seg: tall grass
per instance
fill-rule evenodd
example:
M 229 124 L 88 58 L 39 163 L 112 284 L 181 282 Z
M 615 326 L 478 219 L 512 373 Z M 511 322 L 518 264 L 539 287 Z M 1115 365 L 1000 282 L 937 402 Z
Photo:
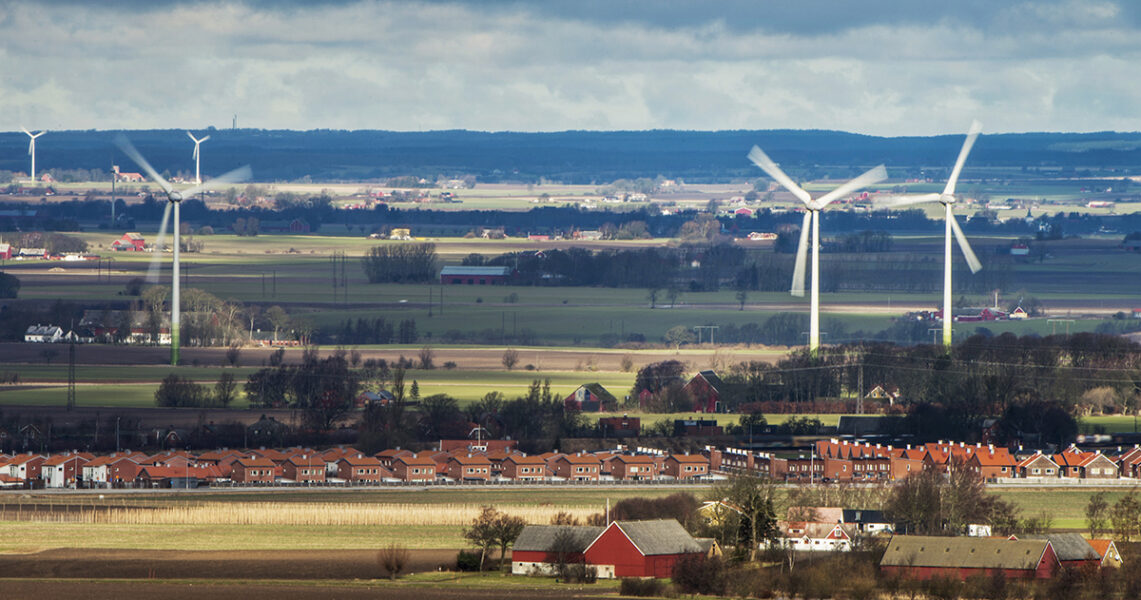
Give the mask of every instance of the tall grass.
M 480 512 L 481 506 L 476 504 L 414 504 L 257 502 L 236 503 L 220 502 L 206 502 L 193 504 L 152 508 L 115 508 L 100 510 L 43 511 L 25 511 L 18 520 L 143 525 L 213 525 L 368 526 L 469 525 Z M 558 512 L 567 512 L 583 521 L 598 510 L 571 506 L 497 505 L 497 509 L 510 515 L 520 517 L 528 523 L 545 524 Z M 16 516 L 8 513 L 7 518 Z

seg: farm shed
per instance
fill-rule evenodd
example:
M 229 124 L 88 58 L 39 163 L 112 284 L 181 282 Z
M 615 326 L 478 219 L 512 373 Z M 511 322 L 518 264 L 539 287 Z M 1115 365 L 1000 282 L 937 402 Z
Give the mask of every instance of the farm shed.
M 525 575 L 537 571 L 544 574 L 553 574 L 560 563 L 569 564 L 585 562 L 584 551 L 606 528 L 599 526 L 526 525 L 514 543 L 512 553 L 512 574 Z
M 1011 536 L 1015 539 L 1030 540 L 1045 540 L 1050 542 L 1062 567 L 1075 568 L 1097 568 L 1101 562 L 1101 555 L 1091 546 L 1089 542 L 1078 533 L 1050 533 L 1052 534 Z
M 683 557 L 704 554 L 705 550 L 677 521 L 672 520 L 614 521 L 584 550 L 585 562 L 598 568 L 598 576 L 607 578 L 622 577 L 644 577 L 671 578 L 675 564 Z
M 505 267 L 448 266 L 441 269 L 440 280 L 441 284 L 492 285 L 506 285 L 511 275 L 511 267 Z
M 726 390 L 726 385 L 713 370 L 704 370 L 695 375 L 683 388 L 693 399 L 693 412 L 714 413 L 718 411 L 722 393 Z
M 880 563 L 881 571 L 888 575 L 896 575 L 911 579 L 925 580 L 937 577 L 965 579 L 976 576 L 989 576 L 999 571 L 1008 579 L 1020 578 L 1027 579 L 1052 577 L 1061 566 L 1052 546 L 1048 540 L 1012 540 L 989 538 L 960 537 L 908 536 L 893 536 Z

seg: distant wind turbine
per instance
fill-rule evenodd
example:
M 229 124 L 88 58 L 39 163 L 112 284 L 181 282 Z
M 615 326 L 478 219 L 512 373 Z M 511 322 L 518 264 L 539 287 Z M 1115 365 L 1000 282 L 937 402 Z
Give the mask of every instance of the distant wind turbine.
M 195 183 L 200 186 L 202 182 L 200 174 L 200 144 L 211 138 L 207 135 L 199 140 L 187 130 L 187 135 L 194 143 L 193 159 L 195 160 L 196 166 L 196 178 Z
M 150 178 L 162 188 L 168 199 L 161 222 L 158 238 L 148 273 L 148 280 L 152 283 L 157 283 L 158 264 L 161 258 L 167 224 L 173 207 L 174 220 L 173 227 L 172 294 L 171 309 L 171 365 L 177 366 L 179 358 L 180 316 L 180 205 L 182 200 L 207 189 L 217 188 L 248 179 L 251 174 L 250 167 L 244 166 L 212 179 L 206 185 L 198 185 L 182 191 L 175 190 L 150 164 L 124 136 L 118 136 L 115 141 L 117 146 L 147 173 Z
M 951 312 L 952 278 L 952 234 L 956 240 L 972 273 L 977 272 L 983 267 L 972 250 L 953 213 L 952 204 L 956 201 L 955 196 L 956 185 L 963 166 L 981 130 L 981 125 L 977 120 L 972 122 L 953 169 L 942 193 L 896 196 L 879 201 L 877 205 L 884 207 L 897 207 L 936 202 L 943 204 L 945 217 L 943 315 L 943 345 L 949 347 L 952 343 L 952 325 L 953 317 Z
M 35 172 L 36 171 L 35 164 L 35 142 L 37 138 L 43 135 L 48 131 L 44 130 L 36 134 L 32 134 L 27 128 L 22 128 L 25 133 L 30 137 L 30 140 L 28 152 L 31 157 L 31 165 L 30 169 L 31 175 L 31 179 L 34 183 L 36 179 Z
M 809 239 L 811 228 L 812 254 L 812 287 L 810 303 L 810 317 L 809 350 L 814 356 L 817 352 L 819 347 L 819 253 L 820 246 L 819 233 L 819 213 L 832 202 L 865 187 L 879 182 L 887 178 L 885 167 L 880 165 L 843 184 L 814 201 L 810 194 L 799 186 L 790 178 L 758 147 L 754 146 L 748 156 L 750 160 L 798 198 L 804 204 L 806 211 L 802 225 L 792 283 L 790 291 L 793 295 L 802 297 L 805 292 L 805 271 Z

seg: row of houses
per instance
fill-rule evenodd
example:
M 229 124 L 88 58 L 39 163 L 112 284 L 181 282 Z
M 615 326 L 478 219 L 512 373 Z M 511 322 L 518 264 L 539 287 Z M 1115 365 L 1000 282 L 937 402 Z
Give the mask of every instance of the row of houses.
M 1084 451 L 1073 445 L 1059 453 L 1019 452 L 992 445 L 941 442 L 901 447 L 832 439 L 816 441 L 811 452 L 794 456 L 783 456 L 737 449 L 709 450 L 712 471 L 742 471 L 791 482 L 883 482 L 896 481 L 930 466 L 945 472 L 953 468 L 966 468 L 976 471 L 987 481 L 1010 479 L 1038 479 L 1044 482 L 1059 478 L 1096 479 L 1138 478 L 1141 473 L 1141 449 L 1136 446 L 1109 456 L 1098 451 Z
M 100 456 L 84 452 L 68 452 L 47 456 L 31 453 L 12 456 L 0 455 L 0 487 L 194 487 L 219 483 L 262 485 L 287 484 L 377 484 L 383 482 L 598 481 L 698 480 L 709 477 L 709 457 L 696 454 L 670 454 L 646 450 L 640 453 L 619 448 L 611 452 L 525 454 L 515 449 L 515 442 L 442 441 L 437 449 L 417 453 L 395 448 L 371 455 L 343 447 L 320 451 L 307 448 L 240 450 L 224 449 L 195 454 L 184 451 L 168 451 L 152 455 L 140 452 L 121 452 Z

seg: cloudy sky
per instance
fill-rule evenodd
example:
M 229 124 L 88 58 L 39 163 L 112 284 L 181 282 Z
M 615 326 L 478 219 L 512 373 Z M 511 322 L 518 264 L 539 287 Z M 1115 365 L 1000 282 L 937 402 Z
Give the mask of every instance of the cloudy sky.
M 988 132 L 1141 130 L 1141 3 L 1133 0 L 929 1 L 904 0 L 632 1 L 621 0 L 424 2 L 261 0 L 238 2 L 0 0 L 0 130 L 229 127 L 235 113 L 242 128 L 425 130 L 446 129 L 537 131 L 641 129 L 834 129 L 881 135 L 923 135 L 961 132 L 976 117 Z

